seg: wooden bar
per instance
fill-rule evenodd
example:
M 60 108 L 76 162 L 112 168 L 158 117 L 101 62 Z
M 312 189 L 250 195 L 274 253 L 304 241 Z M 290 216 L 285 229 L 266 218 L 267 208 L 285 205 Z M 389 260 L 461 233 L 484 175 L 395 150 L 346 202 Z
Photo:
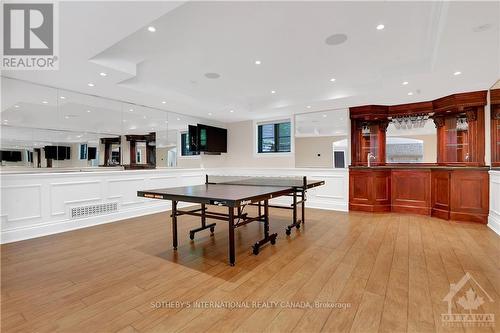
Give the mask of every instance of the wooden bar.
M 437 217 L 442 219 L 482 223 L 487 223 L 489 207 L 489 181 L 488 168 L 446 167 L 435 166 L 423 167 L 410 166 L 406 167 L 396 166 L 385 166 L 383 167 L 351 167 L 349 175 L 349 209 L 354 211 L 377 212 L 389 212 L 410 213 Z

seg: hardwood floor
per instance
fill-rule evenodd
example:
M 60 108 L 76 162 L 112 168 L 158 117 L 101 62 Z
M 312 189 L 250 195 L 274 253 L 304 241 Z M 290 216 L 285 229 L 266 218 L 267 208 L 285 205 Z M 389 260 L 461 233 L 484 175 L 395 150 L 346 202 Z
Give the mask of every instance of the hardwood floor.
M 457 223 L 421 216 L 390 214 L 346 213 L 308 209 L 306 227 L 286 238 L 283 230 L 290 220 L 289 211 L 271 209 L 271 231 L 279 233 L 278 244 L 266 246 L 257 257 L 252 255 L 250 246 L 262 235 L 262 226 L 254 222 L 236 230 L 237 253 L 236 267 L 227 265 L 227 228 L 224 222 L 218 220 L 215 235 L 211 238 L 208 231 L 197 234 L 194 243 L 188 239 L 188 230 L 200 224 L 197 218 L 185 216 L 180 218 L 179 227 L 180 244 L 177 254 L 171 248 L 170 220 L 167 213 L 158 214 L 1 246 L 1 332 L 321 332 L 493 332 L 500 327 L 448 327 L 443 325 L 440 315 L 449 309 L 443 299 L 450 290 L 450 283 L 457 283 L 468 271 L 495 302 L 490 302 L 474 282 L 468 281 L 464 289 L 471 288 L 486 301 L 474 312 L 495 314 L 497 321 L 500 316 L 500 238 L 484 225 Z M 301 307 L 305 303 L 346 304 L 344 308 L 325 308 Z M 455 300 L 451 309 L 459 312 L 462 306 Z M 277 306 L 262 306 L 272 301 L 284 302 Z M 185 302 L 183 307 L 175 306 L 167 302 Z

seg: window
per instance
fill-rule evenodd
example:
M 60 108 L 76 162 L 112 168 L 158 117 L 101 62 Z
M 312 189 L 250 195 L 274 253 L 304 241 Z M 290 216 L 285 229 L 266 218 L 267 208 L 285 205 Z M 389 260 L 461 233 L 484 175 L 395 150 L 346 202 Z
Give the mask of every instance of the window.
M 287 122 L 275 123 L 264 124 L 258 125 L 258 153 L 274 153 L 291 152 L 291 122 Z
M 79 157 L 80 160 L 87 160 L 87 144 L 80 144 L 80 148 Z
M 181 156 L 190 156 L 197 155 L 197 152 L 191 151 L 190 148 L 188 137 L 188 133 L 186 132 L 182 133 L 181 134 Z

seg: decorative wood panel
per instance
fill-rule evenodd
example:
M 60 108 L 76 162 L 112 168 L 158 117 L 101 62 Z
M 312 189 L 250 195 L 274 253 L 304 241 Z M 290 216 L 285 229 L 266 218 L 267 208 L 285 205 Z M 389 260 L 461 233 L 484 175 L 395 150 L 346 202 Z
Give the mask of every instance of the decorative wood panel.
M 426 215 L 430 214 L 431 201 L 430 188 L 430 182 L 431 174 L 430 170 L 393 170 L 391 178 L 392 188 L 392 202 L 392 211 L 414 213 Z
M 483 223 L 487 223 L 489 207 L 489 177 L 487 171 L 473 171 L 453 170 L 451 173 L 450 200 L 450 219 L 462 221 L 471 221 Z
M 390 192 L 391 187 L 390 170 L 384 171 L 377 171 L 363 170 L 355 171 L 351 170 L 349 174 L 350 183 L 349 198 L 349 209 L 352 210 L 372 212 L 377 212 L 390 211 Z
M 431 174 L 431 205 L 432 209 L 430 215 L 445 219 L 449 219 L 450 203 L 450 172 L 447 170 L 443 171 L 437 170 L 433 170 Z
M 381 169 L 374 168 L 356 169 L 351 167 L 349 175 L 350 184 L 349 203 L 349 210 L 375 212 L 388 211 L 412 213 L 435 216 L 440 218 L 454 220 L 485 223 L 487 221 L 489 205 L 489 186 L 488 169 L 473 168 L 445 169 L 437 167 L 421 168 L 410 168 L 394 169 L 387 168 Z

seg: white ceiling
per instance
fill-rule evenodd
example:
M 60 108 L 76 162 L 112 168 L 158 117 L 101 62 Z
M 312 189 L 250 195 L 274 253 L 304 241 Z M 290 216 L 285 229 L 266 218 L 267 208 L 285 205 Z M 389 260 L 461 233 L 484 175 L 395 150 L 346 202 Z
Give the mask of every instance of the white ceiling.
M 500 2 L 167 2 L 60 2 L 60 71 L 5 71 L 3 75 L 68 89 L 132 102 L 171 111 L 228 122 L 347 107 L 364 104 L 398 104 L 432 99 L 453 93 L 489 88 L 500 76 Z M 346 34 L 348 38 L 344 44 L 332 46 L 325 43 L 326 37 L 338 33 Z M 219 73 L 220 79 L 207 79 L 204 73 Z M 151 24 L 157 29 L 153 34 L 146 29 Z M 386 29 L 376 30 L 377 24 L 384 24 Z M 96 87 L 87 87 L 88 82 L 94 82 Z M 108 77 L 98 76 L 104 70 Z M 463 75 L 453 76 L 459 70 Z M 263 62 L 256 66 L 255 59 Z

